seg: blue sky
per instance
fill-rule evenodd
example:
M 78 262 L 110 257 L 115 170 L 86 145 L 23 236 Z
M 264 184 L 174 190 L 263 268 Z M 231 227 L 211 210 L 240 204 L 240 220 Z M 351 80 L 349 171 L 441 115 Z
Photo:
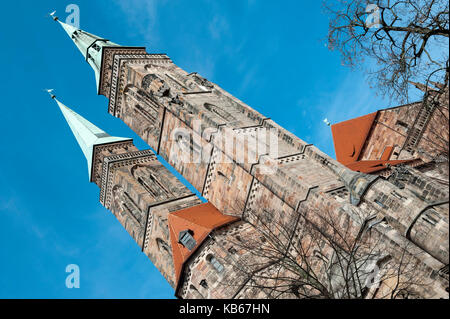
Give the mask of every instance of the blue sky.
M 117 221 L 98 201 L 99 188 L 88 182 L 86 161 L 62 115 L 43 89 L 54 88 L 60 100 L 112 135 L 134 138 L 139 149 L 149 148 L 127 126 L 107 113 L 107 99 L 96 95 L 94 74 L 63 30 L 46 15 L 55 9 L 62 20 L 66 18 L 65 8 L 70 2 L 44 0 L 23 2 L 11 1 L 3 3 L 0 33 L 3 95 L 1 105 L 0 138 L 2 149 L 0 160 L 0 298 L 173 298 L 173 290 Z M 80 8 L 81 28 L 126 46 L 145 46 L 150 53 L 167 53 L 175 63 L 189 72 L 198 72 L 295 134 L 334 157 L 331 130 L 321 121 L 326 117 L 333 123 L 359 116 L 391 105 L 370 89 L 361 73 L 341 66 L 339 54 L 327 50 L 324 43 L 328 25 L 327 17 L 322 14 L 320 1 L 285 1 L 281 3 L 265 1 L 152 1 L 148 0 L 108 1 L 80 1 L 75 2 Z M 65 288 L 65 267 L 69 264 L 79 264 L 81 274 L 79 290 Z

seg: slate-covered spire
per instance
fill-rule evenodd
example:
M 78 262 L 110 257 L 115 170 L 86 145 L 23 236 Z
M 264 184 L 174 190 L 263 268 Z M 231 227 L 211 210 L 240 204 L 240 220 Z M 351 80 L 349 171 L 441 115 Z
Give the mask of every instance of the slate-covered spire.
M 53 95 L 51 90 L 49 90 L 51 97 L 55 100 L 64 116 L 74 135 L 86 158 L 88 166 L 89 178 L 91 181 L 91 173 L 93 158 L 93 152 L 96 145 L 108 144 L 118 142 L 132 140 L 129 138 L 115 137 L 108 134 L 69 108 L 62 103 Z
M 91 66 L 95 72 L 95 76 L 97 88 L 97 93 L 99 89 L 100 74 L 102 63 L 103 48 L 108 47 L 115 47 L 120 46 L 108 40 L 92 34 L 60 21 L 57 17 L 52 15 L 53 19 L 59 23 L 63 28 L 83 55 L 85 59 Z

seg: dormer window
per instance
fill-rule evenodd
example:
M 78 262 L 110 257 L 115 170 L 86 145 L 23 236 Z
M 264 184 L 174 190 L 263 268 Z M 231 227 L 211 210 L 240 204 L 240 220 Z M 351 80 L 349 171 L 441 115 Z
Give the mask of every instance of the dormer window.
M 179 233 L 179 240 L 178 242 L 180 243 L 190 251 L 194 249 L 197 243 L 193 237 L 193 232 L 190 230 L 184 230 Z

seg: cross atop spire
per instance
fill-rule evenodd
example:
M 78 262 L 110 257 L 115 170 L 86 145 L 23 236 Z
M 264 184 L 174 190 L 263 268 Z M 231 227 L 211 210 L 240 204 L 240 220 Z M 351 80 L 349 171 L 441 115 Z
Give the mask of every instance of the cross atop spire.
M 64 116 L 86 158 L 88 166 L 89 176 L 91 181 L 91 176 L 94 146 L 132 140 L 129 138 L 115 137 L 108 134 L 60 102 L 52 92 L 54 90 L 45 90 L 50 94 L 51 98 L 55 100 Z
M 69 24 L 60 21 L 53 11 L 50 15 L 53 19 L 59 23 L 66 32 L 83 55 L 86 61 L 90 64 L 93 69 L 95 73 L 96 83 L 98 92 L 99 88 L 100 74 L 102 62 L 103 48 L 106 47 L 118 47 L 121 46 L 108 40 L 77 28 Z

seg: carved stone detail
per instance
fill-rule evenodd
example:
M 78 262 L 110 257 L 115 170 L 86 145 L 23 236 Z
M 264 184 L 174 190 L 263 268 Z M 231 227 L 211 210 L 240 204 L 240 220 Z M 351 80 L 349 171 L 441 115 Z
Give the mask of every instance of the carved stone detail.
M 137 55 L 115 54 L 112 66 L 112 76 L 108 110 L 110 114 L 117 115 L 115 114 L 120 114 L 120 107 L 122 98 L 122 94 L 117 94 L 117 92 L 124 89 L 127 84 L 126 79 L 125 72 L 121 72 L 121 68 L 125 65 L 124 62 L 131 64 L 146 64 L 153 63 L 157 65 L 168 65 L 173 62 L 165 55 L 155 55 L 149 54 L 141 55 Z
M 109 92 L 111 85 L 112 64 L 113 64 L 114 55 L 119 54 L 125 54 L 129 55 L 132 54 L 136 55 L 145 53 L 145 48 L 134 48 L 112 47 L 103 47 L 103 58 L 102 56 L 103 67 L 101 68 L 100 81 L 100 85 L 99 94 L 102 94 L 108 97 L 110 92 Z
M 145 151 L 140 151 L 121 154 L 105 157 L 103 167 L 101 179 L 100 201 L 108 210 L 111 204 L 113 181 L 114 175 L 116 168 L 132 165 L 158 161 L 156 157 L 150 150 L 143 150 Z
M 129 147 L 133 146 L 133 142 L 131 139 L 128 141 L 110 144 L 97 145 L 94 147 L 93 156 L 93 162 L 92 166 L 94 170 L 103 160 L 101 156 L 98 155 L 105 150 L 112 150 L 125 148 L 126 149 Z M 96 172 L 93 172 L 92 176 L 92 180 L 95 184 L 97 181 L 97 176 Z

